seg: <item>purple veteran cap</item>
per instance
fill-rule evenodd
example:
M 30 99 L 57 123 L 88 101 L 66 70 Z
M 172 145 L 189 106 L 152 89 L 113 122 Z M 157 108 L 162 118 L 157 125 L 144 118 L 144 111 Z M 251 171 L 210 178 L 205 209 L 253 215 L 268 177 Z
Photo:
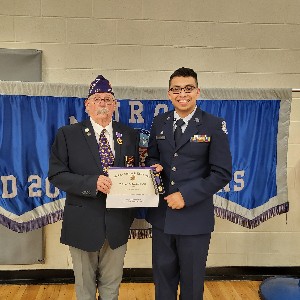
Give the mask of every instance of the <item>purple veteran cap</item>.
M 114 95 L 110 82 L 101 75 L 98 75 L 96 79 L 90 84 L 88 97 L 96 93 L 110 93 L 113 95 Z

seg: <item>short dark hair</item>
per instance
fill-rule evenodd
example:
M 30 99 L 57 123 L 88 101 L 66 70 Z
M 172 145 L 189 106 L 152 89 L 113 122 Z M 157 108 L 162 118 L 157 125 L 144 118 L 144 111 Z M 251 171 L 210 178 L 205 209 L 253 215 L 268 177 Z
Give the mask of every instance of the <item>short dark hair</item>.
M 169 82 L 169 86 L 170 88 L 171 80 L 175 77 L 193 77 L 195 80 L 198 88 L 198 85 L 197 74 L 193 69 L 182 67 L 173 72 L 173 73 L 170 77 Z

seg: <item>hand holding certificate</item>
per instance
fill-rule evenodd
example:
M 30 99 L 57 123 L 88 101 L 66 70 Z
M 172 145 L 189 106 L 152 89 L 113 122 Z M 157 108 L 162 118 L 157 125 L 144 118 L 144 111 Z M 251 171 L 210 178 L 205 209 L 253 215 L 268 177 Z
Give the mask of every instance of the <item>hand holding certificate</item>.
M 119 168 L 111 167 L 108 171 L 109 178 L 112 180 L 112 184 L 110 192 L 107 196 L 106 203 L 106 208 L 119 208 L 142 207 L 158 207 L 159 197 L 158 191 L 162 189 L 162 185 L 157 184 L 158 179 L 154 176 L 152 168 Z

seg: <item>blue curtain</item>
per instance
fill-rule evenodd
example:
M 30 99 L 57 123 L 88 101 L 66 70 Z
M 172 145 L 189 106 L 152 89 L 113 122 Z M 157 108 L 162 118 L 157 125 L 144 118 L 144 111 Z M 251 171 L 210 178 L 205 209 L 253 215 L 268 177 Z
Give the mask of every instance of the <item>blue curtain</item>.
M 21 232 L 34 229 L 56 221 L 62 218 L 64 193 L 48 183 L 47 177 L 49 153 L 55 135 L 58 128 L 75 120 L 79 122 L 87 118 L 84 108 L 84 102 L 83 98 L 69 97 L 6 95 L 0 95 L 0 196 L 0 223 L 13 230 Z M 264 100 L 199 100 L 197 104 L 201 109 L 218 116 L 222 117 L 226 120 L 233 160 L 233 178 L 229 185 L 217 193 L 215 205 L 217 215 L 223 217 L 247 227 L 257 226 L 262 220 L 261 215 L 270 214 L 270 207 L 258 215 L 249 216 L 249 211 L 262 206 L 277 195 L 276 173 L 277 161 L 277 139 L 280 105 L 280 100 L 276 99 Z M 141 153 L 147 148 L 147 139 L 154 115 L 174 108 L 169 100 L 142 100 L 134 101 L 127 99 L 121 99 L 116 117 L 122 122 L 140 130 L 141 134 Z M 274 204 L 272 208 L 272 214 L 274 215 L 288 210 L 288 202 Z M 135 115 L 131 111 L 139 108 L 140 112 Z

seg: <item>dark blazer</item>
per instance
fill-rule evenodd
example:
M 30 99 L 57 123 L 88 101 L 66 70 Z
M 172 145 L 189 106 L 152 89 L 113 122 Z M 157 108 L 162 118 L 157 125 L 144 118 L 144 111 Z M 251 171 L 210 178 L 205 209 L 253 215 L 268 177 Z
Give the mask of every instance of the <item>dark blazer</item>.
M 162 229 L 166 234 L 191 235 L 210 233 L 214 227 L 214 218 L 213 195 L 228 183 L 231 179 L 232 165 L 228 139 L 226 132 L 226 127 L 222 119 L 207 113 L 197 108 L 194 114 L 181 138 L 179 145 L 175 147 L 173 128 L 174 112 L 172 111 L 159 115 L 154 119 L 151 130 L 148 149 L 148 157 L 145 163 L 149 166 L 153 164 L 158 163 L 163 166 L 162 177 L 166 192 L 165 194 L 161 196 L 158 208 L 152 208 L 148 210 L 147 220 L 155 227 Z M 185 200 L 185 206 L 183 209 L 173 210 L 167 206 L 167 202 L 162 198 L 164 197 L 179 190 Z M 205 135 L 210 138 L 210 142 L 192 141 L 192 137 Z
M 96 191 L 96 185 L 99 175 L 103 174 L 97 143 L 92 125 L 89 119 L 79 123 L 72 125 L 65 126 L 59 129 L 54 142 L 52 146 L 49 165 L 49 178 L 50 182 L 60 189 L 66 192 L 66 200 L 61 235 L 61 243 L 68 245 L 87 251 L 96 251 L 100 249 L 107 237 L 112 250 L 126 243 L 128 239 L 130 226 L 133 220 L 134 209 L 106 209 L 106 195 Z M 139 165 L 138 144 L 139 140 L 137 131 L 129 127 L 117 122 L 113 122 L 113 128 L 115 157 L 114 166 L 125 167 L 125 156 L 134 156 L 135 167 Z M 117 143 L 117 139 L 116 132 L 122 134 L 122 144 Z

